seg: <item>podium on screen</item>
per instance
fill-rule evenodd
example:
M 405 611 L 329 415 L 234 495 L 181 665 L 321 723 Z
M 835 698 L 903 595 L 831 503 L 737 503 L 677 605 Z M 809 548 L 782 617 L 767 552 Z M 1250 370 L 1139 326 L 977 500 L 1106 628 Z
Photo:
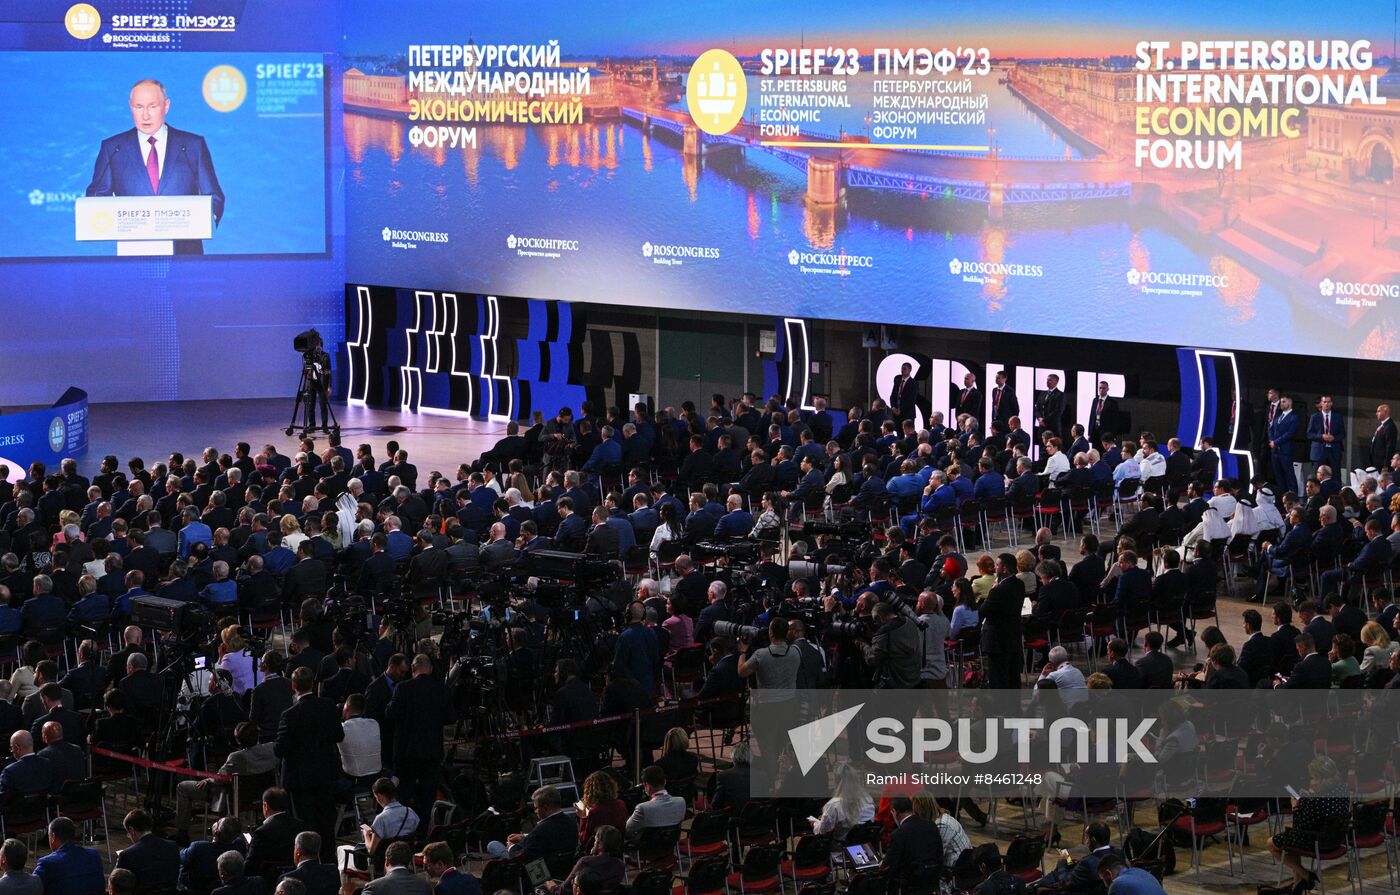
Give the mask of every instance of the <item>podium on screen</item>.
M 79 241 L 103 241 L 115 243 L 116 255 L 174 255 L 176 240 L 202 240 L 211 238 L 213 229 L 212 197 L 207 195 L 180 195 L 176 196 L 110 196 L 80 197 L 75 200 L 75 238 Z

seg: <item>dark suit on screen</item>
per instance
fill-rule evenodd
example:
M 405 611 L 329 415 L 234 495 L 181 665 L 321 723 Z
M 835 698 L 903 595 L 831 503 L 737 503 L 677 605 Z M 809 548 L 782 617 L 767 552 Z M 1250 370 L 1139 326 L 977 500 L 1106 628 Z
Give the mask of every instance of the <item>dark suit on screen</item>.
M 208 146 L 202 136 L 166 125 L 167 132 L 164 162 L 161 168 L 157 191 L 152 189 L 145 161 L 150 150 L 145 137 L 133 127 L 102 141 L 94 167 L 93 176 L 84 193 L 88 196 L 148 196 L 207 195 L 212 197 L 211 209 L 216 223 L 223 217 L 225 198 L 217 178 Z M 179 240 L 175 246 L 176 254 L 203 254 L 202 242 L 198 240 Z

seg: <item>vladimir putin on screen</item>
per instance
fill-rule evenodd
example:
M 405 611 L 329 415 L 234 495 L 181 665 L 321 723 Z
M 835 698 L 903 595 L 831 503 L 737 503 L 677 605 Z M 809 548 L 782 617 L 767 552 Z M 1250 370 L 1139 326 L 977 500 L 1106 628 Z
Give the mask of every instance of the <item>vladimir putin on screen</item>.
M 171 104 L 162 83 L 153 79 L 143 79 L 130 88 L 129 101 L 134 127 L 103 140 L 95 163 L 92 181 L 86 188 L 86 196 L 150 196 L 207 195 L 212 197 L 212 211 L 216 225 L 223 215 L 224 199 L 205 140 L 202 136 L 169 126 L 165 120 Z M 201 240 L 176 240 L 175 254 L 203 254 Z

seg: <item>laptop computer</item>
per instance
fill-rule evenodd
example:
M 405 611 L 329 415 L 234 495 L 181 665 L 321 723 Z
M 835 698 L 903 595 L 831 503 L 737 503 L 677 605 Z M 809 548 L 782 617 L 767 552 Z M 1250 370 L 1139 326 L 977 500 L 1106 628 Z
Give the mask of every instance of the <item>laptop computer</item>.
M 846 846 L 846 851 L 852 865 L 852 870 L 857 871 L 879 866 L 880 860 L 868 844 Z
M 542 859 L 536 858 L 525 863 L 525 872 L 531 888 L 535 893 L 543 892 L 545 883 L 549 881 L 551 877 L 546 862 Z

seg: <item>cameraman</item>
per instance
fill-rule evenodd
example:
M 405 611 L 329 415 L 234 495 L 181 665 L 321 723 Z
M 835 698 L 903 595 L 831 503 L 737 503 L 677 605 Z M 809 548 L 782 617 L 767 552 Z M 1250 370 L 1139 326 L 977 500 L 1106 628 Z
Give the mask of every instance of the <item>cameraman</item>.
M 876 603 L 872 614 L 875 623 L 879 626 L 865 650 L 866 663 L 875 668 L 875 689 L 904 689 L 917 687 L 920 681 L 923 658 L 923 638 L 917 624 L 899 614 L 888 602 Z
M 737 671 L 742 678 L 754 678 L 752 685 L 763 693 L 754 697 L 755 701 L 774 701 L 790 697 L 795 690 L 801 663 L 800 653 L 788 640 L 789 621 L 783 617 L 775 617 L 768 624 L 768 645 L 760 647 L 750 644 L 746 638 L 740 638 L 738 645 L 739 657 Z
M 331 387 L 331 359 L 324 349 L 321 336 L 313 329 L 308 332 L 308 346 L 303 354 L 307 392 L 305 396 L 310 430 L 317 428 L 317 407 L 320 407 L 323 425 L 329 427 L 332 423 L 332 417 L 329 405 L 329 398 Z

